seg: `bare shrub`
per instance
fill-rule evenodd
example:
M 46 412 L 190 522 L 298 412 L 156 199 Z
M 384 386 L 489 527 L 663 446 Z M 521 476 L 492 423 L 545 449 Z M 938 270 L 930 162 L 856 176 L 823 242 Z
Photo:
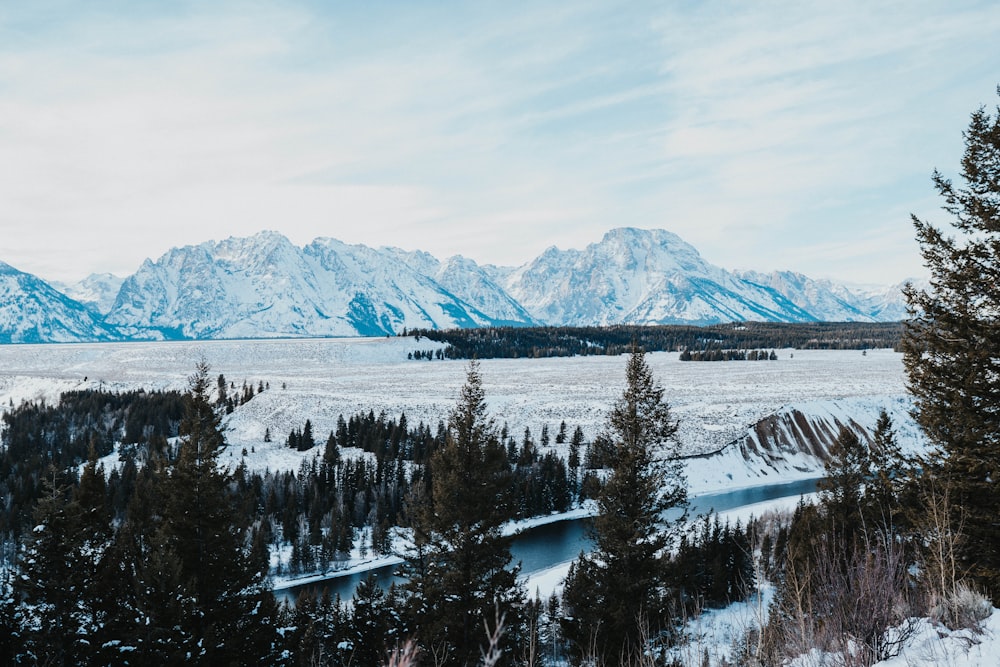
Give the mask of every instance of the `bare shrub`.
M 816 565 L 815 608 L 822 622 L 818 627 L 818 645 L 839 651 L 843 657 L 845 666 L 867 666 L 896 655 L 914 631 L 911 621 L 911 604 L 907 597 L 907 572 L 902 549 L 890 536 L 880 536 L 876 541 L 853 546 L 835 545 L 825 558 L 818 554 Z
M 920 496 L 922 514 L 917 523 L 922 587 L 925 595 L 928 615 L 950 626 L 951 619 L 947 611 L 950 606 L 949 601 L 957 599 L 958 586 L 962 578 L 959 568 L 959 552 L 963 541 L 962 532 L 964 517 L 959 513 L 958 523 L 954 523 L 955 509 L 952 504 L 949 487 L 932 480 L 923 486 Z
M 951 630 L 970 629 L 976 632 L 980 631 L 982 622 L 992 614 L 992 601 L 982 593 L 973 589 L 963 582 L 959 582 L 954 588 L 950 594 L 938 600 L 937 604 L 929 610 L 931 619 L 946 626 Z
M 840 654 L 844 667 L 867 666 L 896 655 L 916 629 L 911 618 L 911 603 L 908 597 L 908 575 L 902 547 L 889 536 L 880 536 L 869 542 L 849 543 L 821 540 L 814 544 L 809 557 L 788 568 L 773 607 L 762 647 L 755 657 L 766 663 L 781 657 L 794 657 L 815 650 Z

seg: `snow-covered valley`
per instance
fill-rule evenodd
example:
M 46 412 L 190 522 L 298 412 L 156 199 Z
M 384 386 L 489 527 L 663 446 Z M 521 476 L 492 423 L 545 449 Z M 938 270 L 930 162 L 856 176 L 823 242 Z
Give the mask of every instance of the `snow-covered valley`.
M 229 460 L 244 459 L 249 469 L 294 469 L 317 452 L 298 452 L 283 446 L 288 433 L 310 419 L 318 441 L 336 427 L 337 417 L 371 411 L 395 418 L 404 412 L 411 426 L 421 421 L 435 428 L 453 406 L 466 375 L 464 361 L 413 361 L 406 358 L 409 351 L 436 347 L 437 343 L 405 337 L 379 338 L 0 346 L 0 406 L 6 408 L 26 400 L 57 400 L 60 392 L 88 387 L 116 389 L 182 389 L 201 358 L 239 390 L 243 383 L 269 386 L 226 419 Z M 835 435 L 839 422 L 870 430 L 880 409 L 885 408 L 894 419 L 903 447 L 919 447 L 919 436 L 909 416 L 901 355 L 890 350 L 849 351 L 779 350 L 776 361 L 736 362 L 679 362 L 677 353 L 651 353 L 647 358 L 680 423 L 679 438 L 686 455 L 706 455 L 689 460 L 688 474 L 693 493 L 812 477 L 822 470 L 820 460 L 791 440 L 804 439 L 801 433 L 786 432 L 761 456 L 760 422 L 793 413 L 806 415 Z M 537 438 L 544 424 L 554 435 L 562 420 L 571 428 L 580 425 L 589 441 L 602 427 L 609 407 L 624 387 L 625 356 L 571 358 L 482 360 L 481 370 L 491 415 L 518 437 L 527 426 Z M 273 441 L 264 442 L 268 430 Z
M 228 448 L 221 461 L 235 464 L 243 460 L 251 470 L 296 470 L 320 451 L 297 452 L 284 446 L 285 435 L 309 419 L 320 442 L 336 424 L 337 417 L 370 411 L 434 425 L 446 418 L 465 379 L 466 363 L 459 361 L 411 361 L 406 353 L 435 346 L 427 340 L 388 338 L 0 346 L 0 411 L 26 400 L 55 402 L 61 392 L 82 388 L 129 389 L 184 389 L 198 360 L 209 362 L 213 375 L 222 374 L 239 389 L 245 383 L 268 387 L 226 417 Z M 697 495 L 815 477 L 822 471 L 822 435 L 841 424 L 870 430 L 881 408 L 892 414 L 900 444 L 911 452 L 924 446 L 910 415 L 901 355 L 890 350 L 846 351 L 777 350 L 777 360 L 762 362 L 680 362 L 676 353 L 652 353 L 647 359 L 680 423 L 680 440 L 688 459 L 687 470 L 690 494 Z M 582 427 L 589 441 L 603 426 L 609 407 L 623 390 L 626 357 L 483 360 L 480 368 L 492 417 L 518 435 L 527 426 L 537 438 L 544 424 L 555 434 L 560 422 Z M 996 646 L 997 611 L 979 636 L 968 642 L 960 632 L 943 637 L 930 624 L 892 664 L 984 664 Z M 755 622 L 760 608 L 745 603 L 692 620 L 689 630 L 701 655 L 726 656 L 733 635 Z M 565 562 L 529 575 L 524 585 L 543 594 L 559 588 L 567 566 Z M 795 503 L 794 497 L 726 512 L 728 519 L 740 518 Z M 801 664 L 821 664 L 823 656 L 803 656 Z M 376 563 L 354 562 L 355 567 L 366 570 Z M 263 440 L 267 430 L 274 434 L 270 443 Z

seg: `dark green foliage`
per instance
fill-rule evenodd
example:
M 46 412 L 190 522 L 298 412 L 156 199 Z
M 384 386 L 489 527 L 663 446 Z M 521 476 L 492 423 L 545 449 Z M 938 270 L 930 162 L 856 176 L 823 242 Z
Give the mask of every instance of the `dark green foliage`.
M 339 597 L 333 598 L 327 593 L 318 595 L 313 592 L 302 592 L 293 607 L 282 611 L 283 640 L 289 651 L 295 658 L 294 665 L 304 667 L 342 667 L 365 664 L 353 661 L 352 656 L 355 646 L 348 639 L 351 635 L 351 625 L 349 615 Z
M 240 396 L 233 383 L 194 376 L 191 396 L 150 392 L 66 394 L 66 404 L 26 404 L 8 413 L 9 436 L 24 459 L 0 470 L 22 490 L 23 505 L 30 513 L 47 477 L 37 468 L 52 457 L 75 461 L 88 434 L 91 443 L 120 442 L 129 428 L 143 438 L 121 449 L 120 464 L 105 478 L 91 461 L 77 478 L 79 468 L 71 463 L 54 477 L 62 491 L 53 526 L 70 525 L 56 538 L 54 529 L 44 535 L 59 554 L 87 554 L 89 560 L 75 557 L 73 570 L 53 568 L 37 581 L 50 580 L 49 595 L 71 586 L 76 604 L 72 622 L 86 638 L 78 641 L 70 631 L 53 638 L 39 634 L 65 628 L 69 620 L 26 625 L 25 587 L 9 594 L 0 615 L 11 653 L 24 658 L 29 647 L 47 658 L 58 652 L 72 662 L 154 664 L 195 660 L 280 664 L 279 647 L 304 665 L 321 654 L 328 664 L 360 664 L 351 655 L 369 644 L 355 642 L 351 614 L 314 604 L 328 620 L 340 613 L 340 621 L 310 620 L 299 634 L 285 628 L 279 638 L 276 624 L 297 624 L 289 611 L 277 622 L 272 596 L 261 585 L 268 545 L 292 545 L 292 572 L 325 571 L 350 551 L 358 534 L 370 535 L 364 546 L 381 555 L 390 552 L 390 529 L 402 522 L 403 500 L 414 486 L 429 493 L 434 478 L 429 461 L 459 432 L 444 427 L 410 426 L 404 414 L 397 421 L 369 410 L 339 421 L 321 453 L 305 458 L 298 472 L 251 474 L 242 468 L 226 473 L 216 465 L 224 444 L 219 419 Z M 515 445 L 515 459 L 509 462 L 499 438 L 494 438 L 502 451 L 500 504 L 505 516 L 530 516 L 569 509 L 577 486 L 564 461 L 529 438 L 526 448 Z M 517 605 L 520 591 L 516 586 L 499 597 L 508 610 L 508 648 L 525 639 Z M 515 582 L 515 570 L 503 552 L 491 576 L 500 589 Z M 395 615 L 388 642 L 410 637 L 410 619 Z M 406 606 L 370 590 L 371 605 L 395 614 Z M 480 623 L 470 627 L 475 651 L 486 637 Z M 344 446 L 372 452 L 373 457 L 341 456 Z M 0 506 L 0 513 L 9 524 L 17 503 Z M 577 454 L 585 444 L 579 426 L 573 434 Z M 167 444 L 167 438 L 181 434 L 181 446 Z M 479 615 L 494 623 L 493 607 Z M 229 643 L 228 636 L 244 637 L 241 646 Z M 225 402 L 214 395 L 225 387 Z M 563 440 L 569 427 L 560 425 Z
M 911 316 L 906 325 L 903 348 L 910 389 L 916 400 L 915 418 L 937 450 L 929 467 L 939 472 L 950 493 L 952 506 L 963 513 L 966 538 L 961 557 L 962 565 L 996 602 L 1000 602 L 1000 535 L 1000 495 L 995 487 L 1000 476 L 1000 346 L 1000 106 L 991 114 L 983 107 L 973 113 L 966 133 L 960 186 L 935 171 L 933 179 L 955 237 L 928 222 L 912 217 L 917 239 L 931 278 L 926 290 L 910 286 L 905 291 Z M 958 526 L 961 518 L 956 516 L 952 525 Z
M 178 392 L 158 392 L 136 391 L 119 393 L 85 390 L 63 393 L 58 404 L 26 403 L 3 413 L 2 446 L 0 450 L 0 496 L 6 499 L 0 507 L 0 535 L 10 534 L 16 540 L 28 526 L 34 504 L 40 498 L 43 473 L 50 465 L 63 472 L 85 461 L 92 447 L 99 457 L 110 453 L 114 442 L 120 441 L 126 454 L 139 447 L 154 446 L 165 438 L 176 436 L 183 410 L 182 395 Z M 75 480 L 65 479 L 66 484 Z
M 796 323 L 742 322 L 701 327 L 689 325 L 617 325 L 602 327 L 490 327 L 477 329 L 415 330 L 410 332 L 419 340 L 420 336 L 447 344 L 444 350 L 412 352 L 409 357 L 417 359 L 526 358 L 625 354 L 635 344 L 648 352 L 715 349 L 754 351 L 762 348 L 843 349 L 898 348 L 902 329 L 902 323 Z M 766 359 L 773 359 L 777 355 L 767 354 Z
M 713 521 L 708 515 L 686 535 L 682 536 L 678 549 L 671 561 L 671 578 L 676 587 L 680 602 L 691 613 L 706 607 L 720 608 L 745 599 L 755 588 L 757 583 L 753 563 L 753 553 L 747 533 L 739 524 L 732 528 L 728 522 L 721 524 L 716 514 Z
M 408 621 L 424 650 L 446 655 L 445 665 L 473 665 L 478 661 L 484 640 L 483 622 L 493 623 L 497 613 L 505 615 L 508 631 L 503 638 L 508 649 L 517 641 L 520 627 L 519 611 L 524 595 L 516 580 L 518 568 L 511 565 L 509 538 L 502 536 L 501 527 L 514 515 L 510 494 L 511 474 L 506 452 L 486 411 L 485 397 L 477 363 L 471 362 L 459 401 L 449 417 L 446 443 L 433 454 L 430 463 L 430 488 L 418 487 L 411 502 L 411 517 L 415 546 L 405 565 Z
M 826 477 L 817 484 L 829 523 L 828 531 L 838 539 L 852 543 L 863 526 L 866 513 L 862 504 L 863 486 L 871 476 L 871 465 L 866 444 L 862 443 L 857 433 L 843 425 L 831 450 L 831 458 L 825 462 Z
M 203 362 L 191 379 L 180 430 L 182 442 L 177 460 L 164 480 L 163 503 L 157 532 L 153 537 L 176 576 L 169 584 L 164 592 L 179 600 L 182 610 L 175 654 L 192 656 L 209 664 L 245 664 L 254 656 L 263 655 L 275 639 L 273 626 L 275 602 L 265 580 L 267 564 L 265 554 L 253 551 L 246 517 L 238 514 L 229 476 L 218 467 L 217 458 L 224 444 L 219 415 L 209 398 L 207 367 Z M 143 562 L 138 568 L 141 576 L 152 574 Z M 158 610 L 151 609 L 147 612 L 155 619 Z
M 369 576 L 358 585 L 354 594 L 350 624 L 350 639 L 353 649 L 351 655 L 354 664 L 363 665 L 380 665 L 386 662 L 390 647 L 401 637 L 402 621 L 398 614 L 399 601 L 395 599 L 396 593 L 394 587 L 387 594 L 373 577 Z
M 22 628 L 18 620 L 18 607 L 13 584 L 13 572 L 9 569 L 4 569 L 0 574 L 0 665 L 12 665 L 16 664 L 15 660 L 23 645 Z
M 882 411 L 878 417 L 869 447 L 870 471 L 865 483 L 863 498 L 863 509 L 866 525 L 887 535 L 911 536 L 920 529 L 920 524 L 926 524 L 921 498 L 927 482 L 934 479 L 933 473 L 920 458 L 904 455 L 897 441 L 893 422 L 886 412 Z
M 595 551 L 576 560 L 565 583 L 564 601 L 567 615 L 562 628 L 576 658 L 597 657 L 612 665 L 641 653 L 642 627 L 648 628 L 653 636 L 672 625 L 668 610 L 670 597 L 664 551 L 671 543 L 680 518 L 673 526 L 664 523 L 663 512 L 686 504 L 686 488 L 674 438 L 678 426 L 663 398 L 663 389 L 656 384 L 642 352 L 633 349 L 626 370 L 626 387 L 609 414 L 606 440 L 613 445 L 614 454 L 610 459 L 610 475 L 598 494 L 599 513 L 594 522 Z
M 311 421 L 307 419 L 302 429 L 293 429 L 290 433 L 286 441 L 286 446 L 301 452 L 308 451 L 317 445 L 313 434 Z
M 35 526 L 20 563 L 21 576 L 17 580 L 19 593 L 25 602 L 22 621 L 25 637 L 25 651 L 37 662 L 68 665 L 79 662 L 82 648 L 79 643 L 86 638 L 77 632 L 79 617 L 75 608 L 77 592 L 74 571 L 80 555 L 79 507 L 70 501 L 68 488 L 51 486 L 38 504 L 34 514 Z
M 215 465 L 223 441 L 216 404 L 209 401 L 207 367 L 200 364 L 184 402 L 180 450 L 174 462 L 163 458 L 164 448 L 149 446 L 143 468 L 126 465 L 114 480 L 117 489 L 108 489 L 103 471 L 97 469 L 95 449 L 73 491 L 52 482 L 35 512 L 34 526 L 20 562 L 16 603 L 21 640 L 15 650 L 21 659 L 48 664 L 235 664 L 278 663 L 274 599 L 264 579 L 267 561 L 263 543 L 253 538 L 238 491 L 240 483 Z M 117 525 L 112 520 L 113 499 L 120 497 L 128 506 Z
M 775 351 L 768 352 L 764 350 L 724 349 L 714 345 L 709 345 L 701 350 L 684 349 L 679 356 L 679 361 L 759 361 L 776 360 L 777 356 Z

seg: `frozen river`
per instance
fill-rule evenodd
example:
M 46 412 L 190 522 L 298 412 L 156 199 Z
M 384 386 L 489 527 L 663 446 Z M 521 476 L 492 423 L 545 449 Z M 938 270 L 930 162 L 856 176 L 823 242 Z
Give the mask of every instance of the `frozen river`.
M 520 563 L 522 577 L 528 578 L 575 559 L 581 551 L 589 550 L 593 545 L 589 537 L 590 519 L 582 518 L 549 523 L 526 530 L 514 537 L 511 548 L 514 563 Z M 689 510 L 692 517 L 713 512 L 724 512 L 773 500 L 810 494 L 816 490 L 816 479 L 797 481 L 692 497 Z M 392 564 L 334 577 L 320 582 L 284 588 L 274 591 L 279 599 L 294 602 L 302 591 L 309 590 L 319 593 L 327 590 L 331 596 L 339 595 L 342 600 L 350 600 L 357 585 L 371 573 L 386 590 L 392 582 L 402 583 L 403 579 L 395 575 L 398 565 Z

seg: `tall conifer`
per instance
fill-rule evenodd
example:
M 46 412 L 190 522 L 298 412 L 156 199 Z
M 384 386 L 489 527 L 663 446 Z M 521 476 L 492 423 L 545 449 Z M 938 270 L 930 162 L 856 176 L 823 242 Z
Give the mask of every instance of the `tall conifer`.
M 1000 497 L 1000 339 L 1000 106 L 992 116 L 983 106 L 973 113 L 966 133 L 959 187 L 935 170 L 932 182 L 944 201 L 943 209 L 949 214 L 953 237 L 930 223 L 912 216 L 924 261 L 931 274 L 929 284 L 924 290 L 910 285 L 905 291 L 910 315 L 903 341 L 904 359 L 910 389 L 916 399 L 915 418 L 937 450 L 926 470 L 937 473 L 950 488 L 952 505 L 963 512 L 966 537 L 963 565 L 988 592 L 995 603 L 1000 603 Z
M 567 614 L 562 627 L 578 658 L 591 657 L 609 665 L 621 664 L 642 655 L 642 640 L 667 627 L 670 621 L 667 608 L 668 588 L 665 553 L 683 519 L 666 520 L 664 511 L 686 506 L 686 488 L 681 461 L 677 457 L 676 433 L 678 426 L 664 397 L 664 390 L 656 383 L 642 351 L 633 347 L 626 369 L 626 387 L 610 413 L 604 435 L 610 446 L 610 474 L 598 496 L 599 513 L 594 524 L 595 550 L 580 556 L 567 577 L 564 595 Z
M 224 444 L 220 415 L 209 398 L 208 365 L 201 361 L 190 381 L 181 428 L 181 448 L 165 480 L 160 477 L 162 503 L 157 532 L 151 536 L 158 561 L 136 564 L 150 590 L 165 589 L 145 603 L 164 604 L 165 608 L 148 608 L 148 613 L 153 619 L 177 617 L 178 627 L 172 628 L 174 646 L 161 645 L 171 659 L 184 656 L 203 664 L 249 664 L 266 656 L 276 639 L 273 623 L 277 607 L 265 578 L 267 564 L 263 554 L 256 550 L 245 518 L 239 514 L 240 506 L 230 474 L 218 467 L 217 459 Z
M 525 596 L 516 579 L 518 568 L 512 566 L 508 540 L 501 528 L 514 514 L 509 499 L 511 473 L 504 447 L 500 441 L 493 420 L 489 418 L 478 363 L 471 361 L 458 403 L 449 416 L 445 444 L 432 455 L 429 465 L 432 484 L 410 505 L 416 545 L 404 568 L 411 580 L 406 584 L 408 619 L 427 655 L 448 656 L 437 664 L 477 665 L 481 646 L 485 643 L 484 622 L 493 627 L 498 613 L 505 617 L 505 641 L 512 645 L 518 638 L 518 609 Z

